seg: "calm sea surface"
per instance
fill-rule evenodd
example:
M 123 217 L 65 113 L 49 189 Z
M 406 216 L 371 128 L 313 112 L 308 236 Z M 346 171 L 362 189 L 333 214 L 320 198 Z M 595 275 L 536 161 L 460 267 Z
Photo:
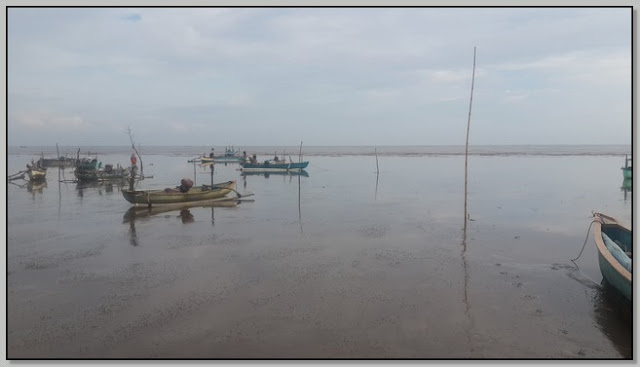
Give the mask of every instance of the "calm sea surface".
M 303 147 L 304 160 L 310 160 L 306 175 L 242 175 L 236 164 L 214 165 L 213 181 L 238 180 L 238 191 L 256 194 L 233 207 L 207 206 L 164 211 L 135 210 L 122 196 L 119 184 L 83 186 L 73 182 L 73 170 L 48 169 L 46 184 L 33 186 L 19 180 L 7 183 L 7 358 L 633 358 L 632 309 L 602 285 L 592 233 L 575 264 L 588 232 L 592 211 L 601 211 L 631 225 L 632 189 L 623 189 L 622 166 L 631 146 L 523 146 L 470 148 L 467 204 L 470 219 L 464 229 L 464 147 Z M 181 178 L 194 178 L 197 184 L 211 184 L 211 168 L 186 161 L 209 151 L 211 147 L 141 147 L 145 175 L 152 176 L 136 184 L 140 189 L 178 186 Z M 39 155 L 56 156 L 55 147 L 8 147 L 7 174 L 18 172 Z M 131 147 L 82 147 L 81 157 L 91 150 L 104 163 L 128 165 Z M 300 147 L 235 147 L 266 160 L 275 153 L 297 160 Z M 77 147 L 59 147 L 61 155 L 75 156 Z

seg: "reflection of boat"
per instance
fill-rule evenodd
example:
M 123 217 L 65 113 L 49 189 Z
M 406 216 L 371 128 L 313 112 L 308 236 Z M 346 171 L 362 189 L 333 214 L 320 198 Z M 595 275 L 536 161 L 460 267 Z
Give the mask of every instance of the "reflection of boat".
M 624 180 L 623 178 L 623 183 L 621 187 L 622 190 L 626 190 L 631 191 L 632 189 L 632 179 L 630 178 L 625 178 Z
M 633 304 L 623 297 L 613 288 L 605 284 L 593 297 L 594 317 L 597 326 L 611 342 L 623 358 L 632 358 L 633 354 Z
M 39 180 L 41 181 L 29 181 L 26 185 L 27 191 L 29 192 L 36 193 L 34 192 L 42 193 L 43 189 L 47 187 L 47 182 L 45 181 Z
M 604 279 L 609 284 L 629 300 L 631 300 L 632 294 L 632 256 L 633 248 L 631 231 L 627 228 L 618 223 L 616 219 L 600 213 L 594 213 L 594 237 L 598 252 L 599 266 Z
M 309 177 L 309 175 L 307 171 L 303 170 L 296 170 L 292 171 L 243 171 L 242 174 L 243 175 L 247 176 L 252 175 L 265 175 L 263 176 L 268 179 L 269 175 L 287 175 L 296 176 Z
M 225 207 L 236 207 L 240 201 L 236 200 L 223 200 L 225 201 L 203 202 L 180 203 L 172 204 L 168 204 L 160 206 L 153 206 L 149 207 L 145 206 L 133 206 L 123 215 L 123 223 L 128 223 L 132 221 L 140 221 L 155 215 L 166 213 L 174 211 L 179 211 L 184 223 L 190 221 L 185 219 L 193 219 L 193 215 L 189 213 L 189 208 L 204 207 L 202 208 Z
M 206 185 L 191 187 L 188 191 L 184 192 L 178 188 L 169 188 L 162 190 L 135 190 L 123 189 L 122 192 L 125 199 L 132 204 L 138 204 L 151 206 L 154 205 L 160 205 L 182 203 L 211 200 L 223 198 L 232 191 L 235 191 L 236 181 L 229 181 L 212 185 Z
M 622 185 L 620 189 L 623 191 L 624 195 L 624 199 L 626 202 L 627 197 L 627 193 L 632 191 L 632 180 L 630 177 L 629 179 L 625 178 L 623 181 Z
M 293 162 L 287 163 L 283 161 L 266 160 L 262 163 L 258 163 L 246 162 L 241 163 L 242 170 L 246 172 L 248 171 L 259 172 L 277 172 L 275 171 L 287 172 L 304 170 L 308 166 L 309 162 L 308 161 L 300 162 Z

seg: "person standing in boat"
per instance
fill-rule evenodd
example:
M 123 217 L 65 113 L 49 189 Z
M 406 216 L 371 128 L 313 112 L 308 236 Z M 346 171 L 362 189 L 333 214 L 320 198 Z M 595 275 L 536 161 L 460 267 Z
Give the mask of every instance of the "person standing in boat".
M 130 159 L 131 167 L 130 167 L 129 188 L 131 190 L 133 190 L 134 185 L 135 177 L 137 173 L 137 158 L 134 152 L 131 156 Z

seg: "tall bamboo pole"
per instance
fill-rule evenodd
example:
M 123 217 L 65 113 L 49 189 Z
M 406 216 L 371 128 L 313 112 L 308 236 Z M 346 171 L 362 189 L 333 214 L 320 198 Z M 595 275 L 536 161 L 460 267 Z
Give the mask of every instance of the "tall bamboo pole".
M 465 179 L 464 202 L 464 227 L 466 230 L 468 216 L 467 209 L 467 192 L 468 180 L 467 182 L 468 174 L 468 155 L 469 135 L 471 115 L 474 85 L 475 74 L 476 58 L 476 47 L 474 47 L 473 67 L 471 89 L 467 128 L 465 150 Z

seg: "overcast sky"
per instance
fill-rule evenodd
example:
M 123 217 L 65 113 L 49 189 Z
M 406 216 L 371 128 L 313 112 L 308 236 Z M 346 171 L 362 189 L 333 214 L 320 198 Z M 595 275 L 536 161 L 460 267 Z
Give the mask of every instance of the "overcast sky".
M 129 145 L 126 127 L 132 127 L 137 141 L 143 145 L 296 145 L 303 141 L 307 145 L 465 145 L 474 46 L 478 46 L 470 144 L 631 144 L 631 8 L 220 8 L 10 8 L 8 14 L 8 145 Z

